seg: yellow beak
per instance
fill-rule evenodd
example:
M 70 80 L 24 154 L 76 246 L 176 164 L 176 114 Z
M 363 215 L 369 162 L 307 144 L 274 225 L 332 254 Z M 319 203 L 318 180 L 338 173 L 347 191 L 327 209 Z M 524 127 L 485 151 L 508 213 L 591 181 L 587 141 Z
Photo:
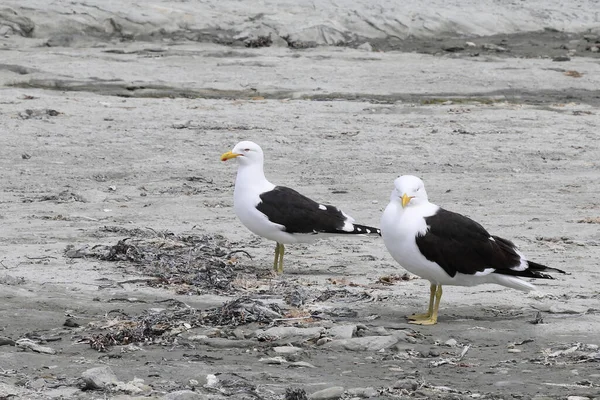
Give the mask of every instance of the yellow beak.
M 241 155 L 242 154 L 238 154 L 231 152 L 233 151 L 229 151 L 221 155 L 221 161 L 226 161 L 230 159 L 235 158 Z
M 402 207 L 405 208 L 408 204 L 410 201 L 414 196 L 409 196 L 405 193 L 406 194 L 403 194 L 401 198 L 402 202 Z

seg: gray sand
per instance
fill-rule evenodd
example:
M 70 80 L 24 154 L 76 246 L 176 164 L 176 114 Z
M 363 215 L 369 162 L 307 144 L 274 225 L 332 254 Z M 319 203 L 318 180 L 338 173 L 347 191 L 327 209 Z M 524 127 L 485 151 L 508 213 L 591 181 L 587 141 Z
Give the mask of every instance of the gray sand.
M 122 42 L 107 30 L 99 35 L 90 19 L 105 27 L 107 12 L 118 21 L 127 12 L 157 22 L 153 25 L 129 18 L 147 29 L 181 24 L 184 14 L 167 12 L 164 7 L 177 7 L 192 15 L 189 32 L 220 26 L 206 39 L 222 43 L 226 24 L 235 26 L 249 12 L 230 1 L 204 22 L 199 17 L 211 3 L 157 2 L 146 8 L 111 5 L 104 10 L 82 14 L 78 23 L 90 27 L 88 36 L 72 30 L 74 16 L 95 3 L 61 4 L 50 8 L 35 1 L 7 1 L 15 15 L 0 7 L 0 27 L 9 26 L 0 51 L 1 215 L 0 302 L 0 398 L 160 398 L 171 391 L 194 390 L 201 398 L 282 398 L 286 388 L 302 388 L 309 394 L 327 388 L 342 386 L 345 397 L 428 398 L 535 398 L 600 397 L 598 259 L 600 255 L 600 162 L 598 96 L 600 77 L 597 54 L 585 50 L 598 23 L 592 2 L 575 2 L 567 8 L 531 1 L 523 5 L 446 6 L 447 20 L 465 22 L 450 33 L 438 27 L 404 42 L 405 34 L 377 36 L 330 7 L 326 22 L 342 26 L 347 47 L 319 47 L 299 50 L 280 46 L 246 49 L 243 38 L 227 46 L 185 40 L 182 34 L 154 38 L 149 30 Z M 495 286 L 445 287 L 439 324 L 430 328 L 406 324 L 405 316 L 426 307 L 429 284 L 420 278 L 383 285 L 378 278 L 404 273 L 377 238 L 337 238 L 287 247 L 285 275 L 265 276 L 239 293 L 208 291 L 200 295 L 182 295 L 173 287 L 150 287 L 136 279 L 142 275 L 133 263 L 64 258 L 66 247 L 116 243 L 125 235 L 101 233 L 104 226 L 165 230 L 180 234 L 221 235 L 253 257 L 240 256 L 238 262 L 265 273 L 272 265 L 273 243 L 250 234 L 232 214 L 235 162 L 220 163 L 219 156 L 244 138 L 258 142 L 266 152 L 266 176 L 273 182 L 288 185 L 315 199 L 340 206 L 362 224 L 378 225 L 395 177 L 406 172 L 423 177 L 433 202 L 476 219 L 494 234 L 514 240 L 531 259 L 570 272 L 554 281 L 536 281 L 539 291 L 530 295 Z M 259 325 L 242 326 L 246 340 L 193 341 L 199 334 L 233 339 L 230 326 L 217 333 L 201 326 L 182 333 L 176 343 L 118 346 L 103 354 L 78 341 L 112 309 L 136 316 L 171 299 L 202 311 L 242 295 L 285 305 L 273 287 L 290 283 L 318 291 L 347 289 L 348 298 L 335 297 L 305 305 L 305 312 L 325 312 L 328 318 L 295 324 L 300 328 L 325 327 L 324 338 L 343 325 L 357 325 L 376 347 L 357 351 L 342 342 L 293 339 L 270 343 L 249 335 Z M 141 378 L 147 386 L 81 392 L 79 378 L 85 370 L 109 365 L 121 382 Z M 284 25 L 297 36 L 302 32 L 294 15 L 314 16 L 302 3 L 285 18 L 288 5 L 281 3 L 277 12 L 269 13 L 279 36 Z M 428 38 L 439 38 L 436 50 L 379 52 L 350 48 L 369 40 L 386 48 L 432 43 Z M 53 356 L 10 344 L 25 337 L 58 339 L 40 343 L 57 351 Z M 419 27 L 441 25 L 432 15 L 446 2 L 420 7 L 416 1 L 408 7 L 423 16 Z M 228 375 L 254 390 L 215 389 L 207 376 L 216 374 L 222 385 Z M 302 348 L 301 355 L 283 356 L 272 348 L 291 343 Z M 547 48 L 554 34 L 581 50 Z M 520 50 L 518 54 L 485 50 L 486 42 Z M 36 26 L 35 34 L 19 35 L 25 16 Z M 62 46 L 45 46 L 49 38 L 70 37 Z M 380 351 L 376 346 L 387 334 L 394 344 Z M 453 53 L 442 49 L 459 42 L 466 49 Z M 83 327 L 62 327 L 71 315 Z M 498 16 L 499 26 L 490 27 L 484 17 Z M 379 10 L 375 26 L 389 26 Z M 357 14 L 375 12 L 376 7 L 360 6 Z M 336 309 L 356 312 L 347 316 L 331 316 Z M 292 367 L 296 361 L 306 361 L 316 368 Z M 286 356 L 286 363 L 279 365 L 265 359 Z M 557 55 L 569 55 L 569 62 L 552 61 Z M 539 311 L 544 323 L 531 324 Z M 249 22 L 246 30 L 260 29 Z M 376 392 L 353 390 L 370 387 Z

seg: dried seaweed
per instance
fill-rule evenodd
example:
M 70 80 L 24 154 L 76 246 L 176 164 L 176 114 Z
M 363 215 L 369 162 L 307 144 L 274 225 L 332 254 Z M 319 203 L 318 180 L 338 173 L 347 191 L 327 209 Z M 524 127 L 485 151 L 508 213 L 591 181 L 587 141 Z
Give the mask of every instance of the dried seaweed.
M 270 304 L 266 305 L 261 301 L 252 299 L 249 297 L 242 297 L 226 303 L 222 306 L 208 311 L 202 321 L 207 325 L 221 326 L 225 325 L 232 326 L 237 326 L 254 322 L 265 323 L 270 323 L 277 318 L 282 318 L 282 310 L 277 304 Z
M 272 304 L 265 305 L 263 302 L 246 297 L 242 297 L 206 311 L 202 311 L 186 306 L 182 303 L 177 303 L 171 308 L 159 311 L 145 311 L 140 315 L 132 317 L 120 312 L 108 312 L 103 321 L 94 322 L 89 324 L 88 329 L 96 332 L 84 338 L 79 342 L 88 343 L 94 349 L 100 351 L 107 351 L 113 346 L 137 343 L 152 344 L 161 344 L 172 343 L 178 335 L 193 328 L 204 326 L 235 326 L 255 322 L 268 324 L 272 323 L 274 319 L 282 317 L 282 312 L 279 306 Z
M 235 290 L 234 283 L 239 274 L 248 272 L 249 268 L 237 262 L 239 253 L 247 253 L 241 250 L 235 250 L 229 242 L 219 235 L 195 235 L 179 236 L 167 231 L 160 232 L 149 229 L 127 229 L 116 227 L 104 227 L 99 231 L 103 235 L 107 233 L 126 234 L 131 236 L 120 240 L 115 245 L 98 245 L 79 248 L 68 247 L 64 255 L 69 258 L 94 258 L 106 261 L 133 263 L 141 273 L 158 278 L 147 283 L 155 287 L 174 286 L 177 293 L 184 294 L 199 294 L 207 291 L 221 293 Z

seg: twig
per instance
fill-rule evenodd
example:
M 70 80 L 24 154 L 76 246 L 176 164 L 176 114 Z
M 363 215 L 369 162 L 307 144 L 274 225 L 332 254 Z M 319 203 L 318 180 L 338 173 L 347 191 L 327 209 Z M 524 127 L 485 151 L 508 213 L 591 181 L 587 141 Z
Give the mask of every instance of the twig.
M 276 318 L 272 320 L 273 322 L 278 321 L 284 321 L 301 320 L 313 318 L 313 316 L 306 316 L 304 317 L 300 317 L 282 318 Z
M 227 256 L 228 260 L 233 254 L 239 253 L 243 253 L 248 256 L 251 260 L 253 259 L 252 257 L 247 251 L 243 250 L 233 250 L 235 251 L 231 251 Z
M 56 257 L 52 256 L 33 257 L 32 257 L 26 256 L 24 257 L 30 260 L 42 260 L 52 258 L 52 259 L 56 259 Z

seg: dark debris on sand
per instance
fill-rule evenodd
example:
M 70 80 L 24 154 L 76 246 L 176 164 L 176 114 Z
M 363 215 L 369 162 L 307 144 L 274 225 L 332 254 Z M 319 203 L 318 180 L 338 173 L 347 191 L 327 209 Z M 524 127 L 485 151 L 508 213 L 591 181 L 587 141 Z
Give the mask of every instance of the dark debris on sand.
M 173 287 L 178 294 L 228 293 L 236 290 L 234 282 L 246 273 L 256 275 L 256 271 L 238 262 L 240 253 L 248 255 L 245 251 L 233 249 L 232 245 L 220 235 L 176 235 L 170 232 L 136 228 L 130 230 L 118 227 L 104 227 L 99 232 L 98 236 L 109 234 L 129 236 L 112 245 L 85 246 L 77 249 L 71 246 L 66 249 L 65 256 L 69 258 L 93 258 L 114 262 L 129 262 L 135 265 L 140 273 L 158 278 L 148 282 L 149 285 L 161 287 Z
M 255 322 L 259 323 L 270 324 L 277 318 L 282 318 L 282 310 L 276 304 L 264 304 L 263 302 L 246 297 L 241 297 L 217 307 L 205 311 L 201 311 L 190 307 L 180 302 L 176 302 L 172 307 L 158 311 L 151 311 L 147 310 L 137 316 L 130 316 L 120 312 L 110 312 L 106 315 L 104 320 L 90 323 L 87 329 L 94 332 L 82 338 L 80 342 L 89 344 L 94 349 L 100 351 L 107 351 L 113 346 L 135 344 L 171 344 L 178 335 L 196 327 L 215 326 L 227 326 L 231 327 Z

